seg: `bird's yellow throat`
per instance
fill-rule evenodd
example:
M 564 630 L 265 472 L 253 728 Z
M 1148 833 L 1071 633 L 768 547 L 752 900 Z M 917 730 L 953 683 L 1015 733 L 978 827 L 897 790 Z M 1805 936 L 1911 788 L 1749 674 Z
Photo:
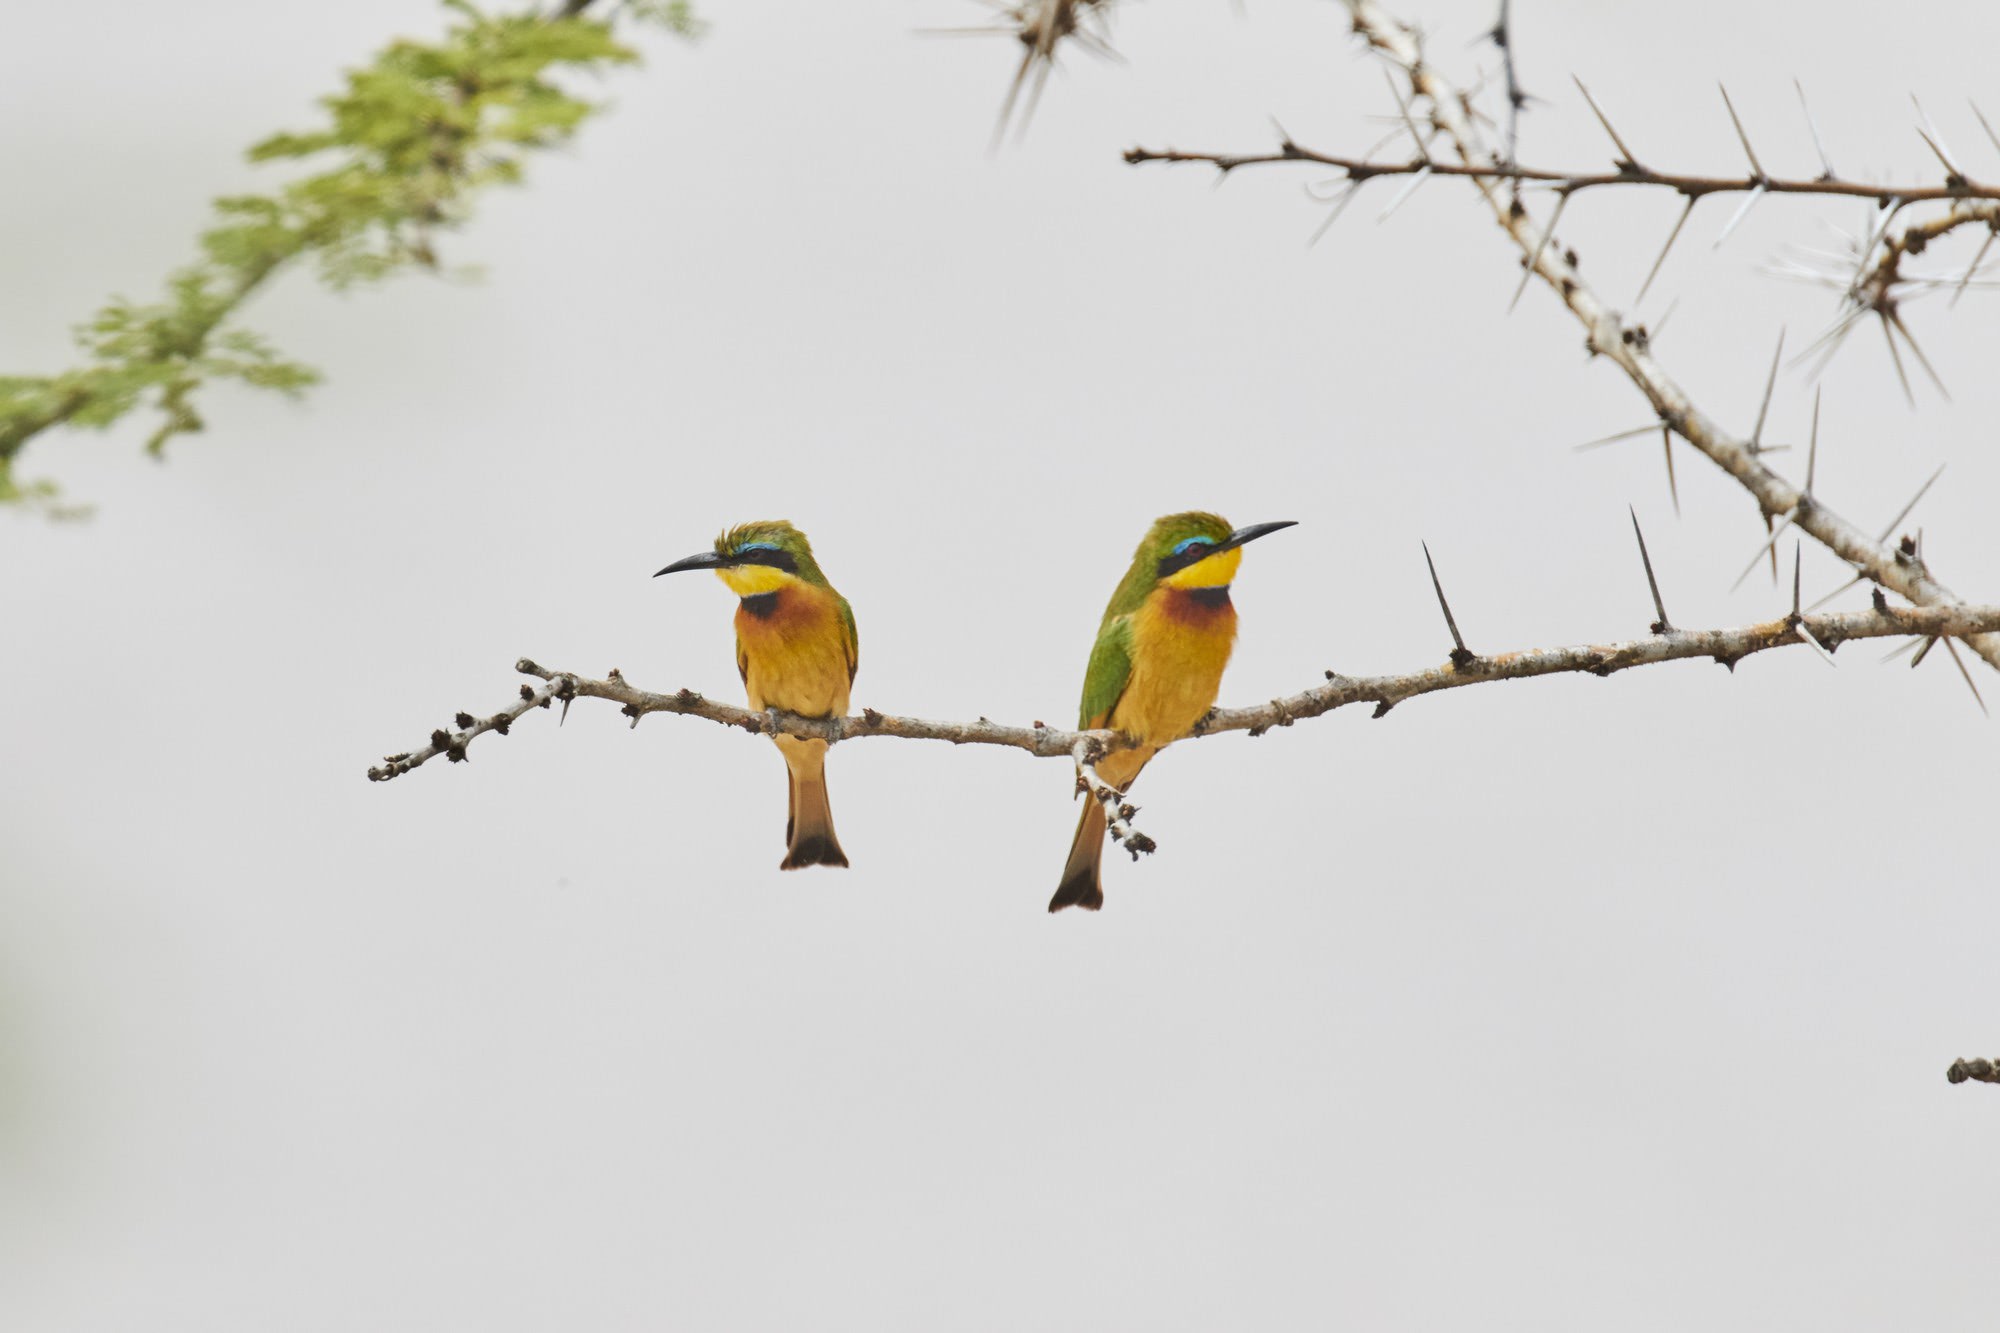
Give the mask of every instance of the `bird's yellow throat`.
M 789 584 L 799 582 L 794 575 L 769 565 L 742 565 L 717 569 L 716 574 L 738 597 L 750 597 L 772 593 Z
M 1232 583 L 1240 565 L 1242 551 L 1240 547 L 1234 547 L 1200 560 L 1167 576 L 1163 581 L 1168 586 L 1186 589 L 1208 588 L 1226 586 Z

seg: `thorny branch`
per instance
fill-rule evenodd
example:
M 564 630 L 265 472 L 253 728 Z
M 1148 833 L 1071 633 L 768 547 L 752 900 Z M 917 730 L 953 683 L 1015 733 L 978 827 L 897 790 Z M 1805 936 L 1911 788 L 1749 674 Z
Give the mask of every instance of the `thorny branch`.
M 1743 658 L 1787 645 L 1814 644 L 1830 653 L 1849 640 L 1905 635 L 1946 639 L 2000 631 L 2000 606 L 1890 607 L 1878 597 L 1873 609 L 1811 616 L 1797 614 L 1740 628 L 1705 630 L 1667 629 L 1642 639 L 1484 655 L 1457 647 L 1452 661 L 1396 676 L 1350 677 L 1329 670 L 1324 684 L 1253 707 L 1213 710 L 1194 730 L 1197 737 L 1243 730 L 1254 736 L 1357 703 L 1373 704 L 1378 719 L 1407 699 L 1469 685 L 1568 673 L 1608 676 L 1634 667 L 1704 657 L 1731 668 Z M 506 736 L 512 724 L 534 709 L 591 697 L 615 702 L 634 725 L 652 712 L 693 716 L 758 734 L 787 735 L 836 743 L 870 736 L 1012 747 L 1042 758 L 1072 758 L 1085 788 L 1105 805 L 1114 829 L 1133 853 L 1152 850 L 1152 841 L 1132 828 L 1133 807 L 1095 772 L 1102 755 L 1133 743 L 1114 731 L 1002 725 L 983 718 L 971 723 L 924 720 L 865 709 L 859 715 L 828 719 L 806 718 L 773 710 L 758 712 L 714 700 L 690 689 L 660 694 L 632 686 L 616 668 L 601 680 L 556 670 L 522 658 L 515 669 L 544 683 L 520 686 L 518 702 L 485 718 L 459 712 L 451 729 L 437 729 L 422 749 L 388 756 L 368 773 L 370 781 L 389 781 L 441 755 L 451 762 L 464 762 L 470 742 L 490 731 Z
M 1510 165 L 1518 162 L 1519 118 L 1531 98 L 1520 85 L 1517 74 L 1515 49 L 1511 23 L 1511 0 L 1500 0 L 1499 12 L 1495 25 L 1486 36 L 1501 52 L 1507 113 L 1505 136 L 1505 161 Z M 1519 182 L 1517 177 L 1514 188 L 1518 195 Z
M 1873 248 L 1858 248 L 1851 277 L 1842 263 L 1831 268 L 1797 260 L 1769 270 L 1781 276 L 1800 278 L 1842 290 L 1842 313 L 1832 326 L 1801 355 L 1801 361 L 1819 353 L 1821 370 L 1857 322 L 1871 313 L 1879 318 L 1904 395 L 1914 405 L 1915 401 L 1896 340 L 1899 335 L 1942 396 L 1951 397 L 1903 319 L 1899 308 L 1907 293 L 1946 286 L 1954 288 L 1953 304 L 1981 270 L 1986 254 L 2000 232 L 2000 201 L 1960 199 L 1947 214 L 1909 225 L 1895 235 L 1887 235 L 1889 223 L 1901 205 L 1892 205 L 1870 246 L 1879 241 L 1879 257 Z M 1905 259 L 1925 253 L 1931 242 L 1971 223 L 1985 226 L 1988 232 L 1970 264 L 1954 279 L 1911 274 L 1902 267 Z
M 1114 57 L 1104 26 L 1111 0 L 981 0 L 989 8 L 995 10 L 995 22 L 987 26 L 928 30 L 939 35 L 1004 34 L 1018 41 L 1023 50 L 1001 108 L 992 140 L 997 148 L 1019 109 L 1018 132 L 1024 134 L 1055 64 L 1059 47 L 1071 42 L 1104 57 Z
M 1274 154 L 1235 155 L 1133 150 L 1127 161 L 1202 161 L 1226 171 L 1258 163 L 1301 162 L 1340 167 L 1358 181 L 1373 175 L 1424 173 L 1469 177 L 1524 257 L 1527 277 L 1541 277 L 1586 328 L 1589 349 L 1616 364 L 1647 397 L 1663 427 L 1688 441 L 1751 492 L 1767 522 L 1783 517 L 1850 564 L 1856 573 L 1922 606 L 1957 605 L 1957 596 L 1932 576 L 1916 544 L 1906 539 L 1894 547 L 1874 538 L 1763 464 L 1760 440 L 1735 437 L 1700 410 L 1653 356 L 1645 327 L 1625 324 L 1580 277 L 1575 251 L 1554 238 L 1563 207 L 1579 190 L 1617 184 L 1656 184 L 1678 189 L 1692 203 L 1707 193 L 1748 192 L 1746 204 L 1766 193 L 1847 194 L 1881 201 L 1891 214 L 1905 204 L 1926 199 L 2000 200 L 2000 187 L 1974 185 L 1953 168 L 1944 186 L 1919 188 L 1876 187 L 1826 177 L 1810 181 L 1781 180 L 1764 173 L 1744 138 L 1753 171 L 1745 177 L 1685 177 L 1652 171 L 1638 164 L 1607 120 L 1604 125 L 1621 153 L 1614 172 L 1585 177 L 1502 165 L 1485 146 L 1467 107 L 1468 98 L 1426 62 L 1416 31 L 1369 0 L 1346 0 L 1355 32 L 1405 78 L 1431 128 L 1457 151 L 1459 164 L 1428 160 L 1394 167 L 1310 152 L 1286 140 Z M 1538 227 L 1523 204 L 1498 186 L 1509 179 L 1539 180 L 1557 186 L 1558 205 L 1548 227 Z M 1965 641 L 1989 663 L 2000 667 L 2000 636 L 1982 632 Z M 1887 327 L 1896 317 L 1892 300 L 1875 304 Z M 1884 262 L 1901 262 L 1893 249 Z M 1871 256 L 1879 237 L 1863 253 Z
M 1931 242 L 1963 226 L 1975 223 L 1982 223 L 1992 232 L 2000 232 L 2000 202 L 1982 200 L 1974 202 L 1963 202 L 1947 214 L 1911 225 L 1885 242 L 1880 256 L 1856 284 L 1859 288 L 1885 292 L 1903 280 L 1899 267 L 1905 258 L 1922 254 Z M 1968 277 L 1978 266 L 1977 258 L 1967 273 Z
M 1303 163 L 1340 169 L 1347 181 L 1359 183 L 1378 177 L 1428 174 L 1548 186 L 1561 196 L 1604 187 L 1661 187 L 1694 201 L 1709 195 L 1764 193 L 1855 197 L 1874 201 L 1883 208 L 1932 201 L 2000 201 L 2000 186 L 1963 182 L 1956 185 L 1898 187 L 1824 177 L 1804 179 L 1761 176 L 1716 176 L 1665 172 L 1628 162 L 1625 169 L 1591 173 L 1571 173 L 1513 165 L 1497 160 L 1452 163 L 1422 160 L 1391 162 L 1344 156 L 1306 148 L 1285 136 L 1274 151 L 1234 154 L 1135 147 L 1126 151 L 1123 158 L 1129 165 L 1154 162 L 1207 164 L 1225 173 L 1246 167 L 1284 163 Z

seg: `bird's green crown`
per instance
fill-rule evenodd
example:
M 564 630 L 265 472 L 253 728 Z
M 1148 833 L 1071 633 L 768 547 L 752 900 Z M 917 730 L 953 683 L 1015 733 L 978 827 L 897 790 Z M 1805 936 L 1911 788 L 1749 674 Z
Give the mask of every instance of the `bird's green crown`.
M 1107 618 L 1135 611 L 1159 582 L 1161 563 L 1221 545 L 1230 538 L 1232 530 L 1228 522 L 1216 514 L 1200 511 L 1189 511 L 1163 516 L 1155 521 L 1137 547 L 1132 563 L 1107 609 Z
M 1216 514 L 1198 511 L 1190 511 L 1161 517 L 1154 522 L 1140 546 L 1140 555 L 1156 562 L 1182 552 L 1184 547 L 1190 548 L 1203 544 L 1214 547 L 1229 539 L 1232 530 L 1228 522 Z
M 787 520 L 764 520 L 745 523 L 724 530 L 715 541 L 715 553 L 727 559 L 739 559 L 748 554 L 754 558 L 756 552 L 771 552 L 790 559 L 784 562 L 801 581 L 823 586 L 828 582 L 815 561 L 810 542 L 803 532 Z

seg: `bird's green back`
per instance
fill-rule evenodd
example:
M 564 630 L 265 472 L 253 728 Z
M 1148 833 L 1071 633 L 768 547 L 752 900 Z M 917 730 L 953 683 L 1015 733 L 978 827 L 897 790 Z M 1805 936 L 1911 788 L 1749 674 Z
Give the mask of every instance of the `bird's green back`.
M 858 628 L 851 606 L 845 597 L 835 592 L 839 617 L 845 633 L 849 680 L 852 682 L 858 669 Z
M 1131 675 L 1131 623 L 1129 615 L 1108 616 L 1101 626 L 1088 663 L 1080 710 L 1079 726 L 1086 729 L 1101 726 L 1124 691 Z

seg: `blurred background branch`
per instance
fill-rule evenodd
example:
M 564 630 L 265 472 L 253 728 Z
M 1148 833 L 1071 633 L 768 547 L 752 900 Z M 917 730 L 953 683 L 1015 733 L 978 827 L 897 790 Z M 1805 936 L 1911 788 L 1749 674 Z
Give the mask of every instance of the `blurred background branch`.
M 169 277 L 163 299 L 146 305 L 115 297 L 76 330 L 82 364 L 54 374 L 0 376 L 0 505 L 32 505 L 58 517 L 83 512 L 62 502 L 53 481 L 21 479 L 15 465 L 26 444 L 58 426 L 106 428 L 144 406 L 159 413 L 145 450 L 158 458 L 173 437 L 203 429 L 194 395 L 211 382 L 228 379 L 294 396 L 317 381 L 316 371 L 284 356 L 257 334 L 231 323 L 241 306 L 278 273 L 309 261 L 326 287 L 341 292 L 413 269 L 437 270 L 436 234 L 462 226 L 483 189 L 519 181 L 532 154 L 565 142 L 601 107 L 564 89 L 561 77 L 636 62 L 637 53 L 613 35 L 614 21 L 651 22 L 687 38 L 699 31 L 688 4 L 669 1 L 610 5 L 603 19 L 583 16 L 590 0 L 566 4 L 551 18 L 529 13 L 489 16 L 463 0 L 444 0 L 454 22 L 438 41 L 393 41 L 368 66 L 348 72 L 344 89 L 323 99 L 325 122 L 311 131 L 273 134 L 248 150 L 251 162 L 316 162 L 321 168 L 270 193 L 218 198 L 214 225 L 200 236 L 197 260 Z

